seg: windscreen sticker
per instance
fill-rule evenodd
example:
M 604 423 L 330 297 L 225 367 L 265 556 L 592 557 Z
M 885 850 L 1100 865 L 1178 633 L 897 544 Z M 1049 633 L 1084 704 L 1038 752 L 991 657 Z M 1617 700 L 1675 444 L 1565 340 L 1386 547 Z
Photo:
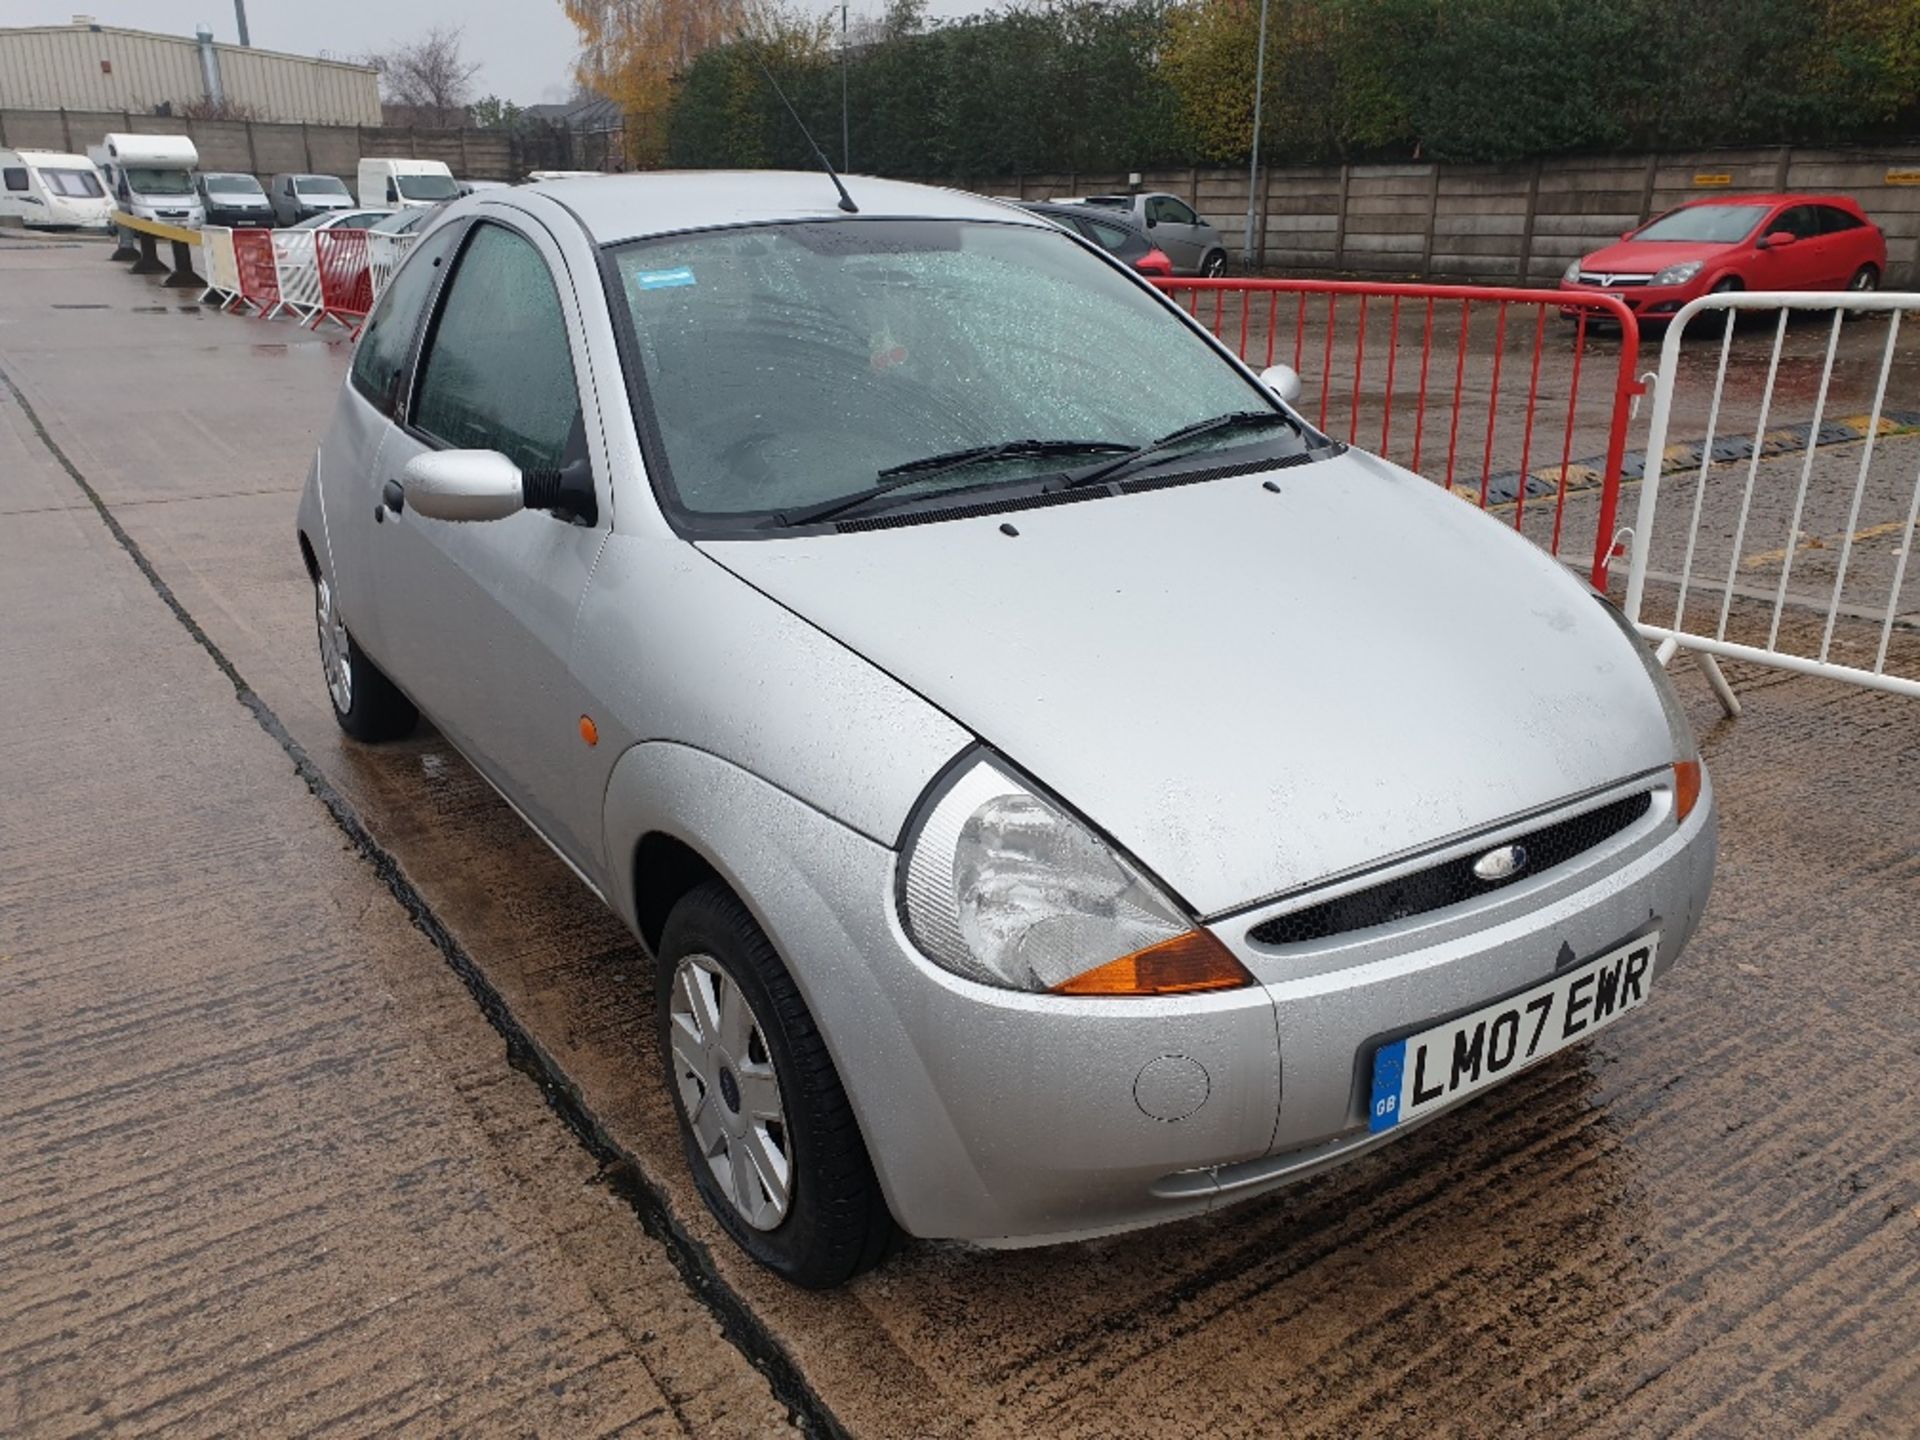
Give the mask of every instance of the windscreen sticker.
M 691 269 L 683 266 L 670 269 L 636 272 L 629 281 L 635 289 L 644 291 L 693 285 L 697 283 Z

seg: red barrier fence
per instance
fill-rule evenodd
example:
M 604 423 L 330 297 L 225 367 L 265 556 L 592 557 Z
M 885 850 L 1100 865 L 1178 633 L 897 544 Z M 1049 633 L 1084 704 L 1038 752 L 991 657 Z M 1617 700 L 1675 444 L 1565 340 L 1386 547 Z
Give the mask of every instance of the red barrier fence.
M 1628 425 L 1637 394 L 1638 323 L 1615 297 L 1511 288 L 1307 280 L 1191 279 L 1153 282 L 1255 368 L 1288 363 L 1302 375 L 1303 393 L 1296 407 L 1324 432 L 1430 476 L 1486 510 L 1511 505 L 1514 528 L 1534 538 L 1557 557 L 1566 538 L 1568 496 L 1594 491 L 1591 580 L 1606 589 Z M 1601 319 L 1620 328 L 1617 341 L 1599 335 L 1592 323 Z
M 373 285 L 369 265 L 368 233 L 362 230 L 337 227 L 317 231 L 315 238 L 316 258 L 320 282 L 321 306 L 312 323 L 316 328 L 322 318 L 332 318 L 353 329 L 369 314 L 373 299 Z
M 261 315 L 270 314 L 281 298 L 271 230 L 234 230 L 232 237 L 241 297 Z

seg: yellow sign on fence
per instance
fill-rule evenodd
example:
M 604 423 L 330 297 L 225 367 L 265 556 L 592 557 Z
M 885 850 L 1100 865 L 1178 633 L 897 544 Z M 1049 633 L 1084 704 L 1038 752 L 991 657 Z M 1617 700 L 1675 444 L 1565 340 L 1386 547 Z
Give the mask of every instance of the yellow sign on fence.
M 1920 185 L 1920 169 L 1889 169 L 1884 175 L 1884 183 L 1888 185 Z
M 1693 185 L 1697 187 L 1708 187 L 1731 186 L 1733 179 L 1732 174 L 1728 172 L 1704 172 L 1693 175 Z

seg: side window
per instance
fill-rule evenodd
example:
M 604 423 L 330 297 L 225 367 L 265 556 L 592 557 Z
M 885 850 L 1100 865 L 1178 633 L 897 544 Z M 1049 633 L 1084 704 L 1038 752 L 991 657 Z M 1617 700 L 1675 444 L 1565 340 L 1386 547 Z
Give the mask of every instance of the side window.
M 1833 234 L 1860 228 L 1863 224 L 1858 218 L 1836 207 L 1828 206 L 1817 207 L 1822 223 L 1824 233 Z
M 499 225 L 476 224 L 445 290 L 423 357 L 415 394 L 414 424 L 449 447 L 499 450 L 524 470 L 559 467 L 580 419 L 580 404 L 563 310 L 545 260 L 529 241 Z
M 7 191 L 22 192 L 29 190 L 28 173 L 25 167 L 6 167 L 4 171 L 4 184 Z
M 1115 226 L 1102 224 L 1095 222 L 1087 222 L 1086 227 L 1091 233 L 1092 238 L 1108 251 L 1117 254 L 1124 248 L 1127 242 L 1127 232 Z
M 369 319 L 353 356 L 351 382 L 365 398 L 390 417 L 395 416 L 406 364 L 420 317 L 459 233 L 457 225 L 421 243 L 396 272 Z
M 1785 231 L 1801 239 L 1812 238 L 1820 233 L 1820 223 L 1816 207 L 1802 205 L 1792 207 L 1781 214 L 1769 228 L 1769 233 Z
M 1155 220 L 1164 223 L 1184 225 L 1193 225 L 1198 223 L 1198 219 L 1194 211 L 1182 202 L 1167 196 L 1159 196 L 1150 201 L 1150 213 Z

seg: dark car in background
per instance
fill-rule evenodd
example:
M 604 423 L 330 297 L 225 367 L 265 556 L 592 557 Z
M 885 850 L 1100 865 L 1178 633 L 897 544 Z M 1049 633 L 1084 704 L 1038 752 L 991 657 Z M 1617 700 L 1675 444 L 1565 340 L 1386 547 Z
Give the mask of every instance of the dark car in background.
M 269 189 L 270 200 L 278 224 L 288 226 L 333 211 L 356 208 L 356 201 L 344 182 L 332 175 L 301 173 L 281 173 L 273 176 Z
M 272 228 L 275 223 L 275 213 L 263 188 L 253 175 L 233 172 L 204 172 L 196 175 L 194 183 L 205 210 L 205 224 L 236 228 Z
M 1021 208 L 1095 243 L 1138 272 L 1150 276 L 1171 277 L 1174 272 L 1171 260 L 1144 231 L 1127 218 L 1117 214 L 1093 214 L 1085 204 L 1059 204 L 1043 202 L 1019 202 Z

